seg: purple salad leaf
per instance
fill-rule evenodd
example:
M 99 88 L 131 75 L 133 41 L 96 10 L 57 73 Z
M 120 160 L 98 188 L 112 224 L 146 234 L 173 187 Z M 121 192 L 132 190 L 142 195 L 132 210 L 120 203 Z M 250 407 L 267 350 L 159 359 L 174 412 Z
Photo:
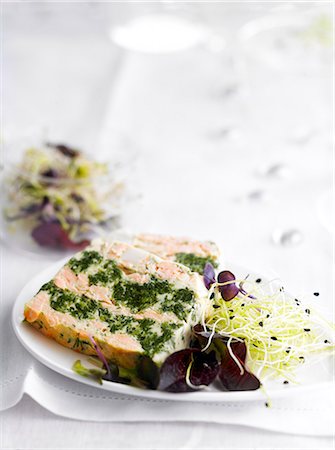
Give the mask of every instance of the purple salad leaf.
M 55 169 L 49 168 L 49 169 L 45 171 L 42 173 L 41 174 L 42 177 L 56 179 L 54 178 L 58 178 L 59 174 L 58 173 Z
M 245 365 L 247 350 L 245 342 L 237 341 L 231 341 L 230 348 L 243 369 L 243 373 L 241 376 L 241 370 L 229 352 L 227 345 L 229 338 L 216 333 L 212 335 L 211 331 L 205 331 L 201 324 L 198 324 L 193 327 L 191 341 L 193 346 L 198 349 L 204 349 L 208 343 L 208 339 L 212 338 L 210 345 L 206 352 L 215 352 L 217 360 L 221 361 L 219 372 L 219 377 L 223 390 L 254 390 L 260 388 L 260 381 L 252 374 L 246 370 Z
M 239 291 L 244 295 L 247 297 L 251 298 L 252 299 L 256 299 L 256 297 L 248 293 L 242 288 L 240 287 Z
M 28 213 L 35 213 L 40 211 L 44 209 L 49 202 L 49 198 L 46 196 L 44 196 L 41 202 L 37 204 L 31 204 L 27 206 L 22 208 L 22 211 L 24 211 Z
M 84 202 L 84 198 L 80 195 L 75 192 L 72 192 L 70 195 L 73 200 L 77 203 L 81 203 Z
M 208 290 L 209 290 L 213 283 L 214 285 L 215 281 L 216 283 L 215 272 L 213 265 L 211 263 L 207 262 L 205 265 L 203 274 L 203 278 L 205 286 Z
M 202 325 L 200 324 L 196 324 L 192 329 L 191 341 L 190 346 L 192 348 L 196 348 L 201 349 L 201 350 L 207 346 L 209 338 L 210 340 L 211 338 L 211 342 L 215 343 L 216 341 L 214 340 L 220 340 L 225 343 L 227 342 L 229 338 L 223 336 L 218 333 L 214 333 L 212 337 L 212 331 L 210 330 L 206 331 Z M 212 349 L 212 347 L 209 348 Z
M 236 286 L 235 282 L 236 278 L 232 272 L 225 270 L 227 271 L 223 271 L 218 274 L 218 282 L 221 283 L 230 283 L 223 285 L 219 286 L 219 290 L 222 297 L 224 301 L 229 301 L 236 297 L 237 296 L 239 292 L 239 288 Z
M 144 385 L 146 387 L 153 390 L 157 389 L 159 384 L 160 378 L 160 372 L 158 367 L 150 357 L 145 355 L 141 355 L 138 360 L 136 367 L 136 376 Z
M 238 358 L 244 365 L 246 360 L 247 348 L 245 342 L 237 341 L 233 341 L 235 342 L 231 342 L 230 346 L 232 351 L 237 358 Z
M 41 202 L 39 203 L 33 203 L 23 207 L 21 207 L 20 212 L 20 213 L 15 216 L 9 217 L 7 217 L 7 220 L 12 221 L 26 218 L 33 214 L 35 214 L 42 211 L 49 202 L 48 196 L 44 196 Z
M 62 249 L 67 249 L 80 250 L 89 245 L 90 241 L 86 239 L 78 242 L 75 242 L 70 239 L 65 231 L 58 222 L 43 222 L 32 230 L 32 236 L 35 241 L 41 246 Z
M 100 348 L 93 337 L 89 335 L 89 338 L 95 350 L 98 357 L 102 362 L 107 372 L 106 374 L 106 378 L 111 378 L 112 376 L 110 368 L 108 363 Z
M 247 293 L 243 288 L 243 282 L 240 282 L 238 287 L 235 282 L 236 279 L 233 273 L 229 271 L 221 271 L 218 276 L 218 282 L 223 283 L 232 282 L 223 286 L 219 286 L 219 290 L 223 299 L 226 301 L 230 301 L 234 298 L 240 293 L 252 299 L 257 298 Z
M 226 347 L 225 353 L 222 357 L 220 366 L 219 377 L 221 384 L 221 389 L 227 391 L 236 391 L 255 390 L 259 389 L 261 385 L 259 379 L 245 368 L 243 358 L 245 361 L 246 351 L 245 344 L 238 342 L 239 343 L 232 343 L 231 348 L 235 357 L 239 362 L 242 368 L 242 373 L 240 368 L 229 352 L 228 348 Z
M 189 392 L 194 390 L 188 386 L 186 382 L 186 377 L 187 369 L 192 360 L 192 354 L 200 350 L 192 349 L 185 349 L 174 353 L 168 356 L 164 362 L 160 370 L 160 380 L 159 389 L 170 392 Z
M 193 385 L 198 386 L 207 386 L 211 384 L 216 378 L 219 372 L 220 366 L 218 361 L 216 355 L 215 351 L 212 351 L 208 353 L 200 352 L 199 354 L 198 352 L 193 355 L 193 365 L 191 369 L 190 380 Z
M 181 392 L 190 392 L 198 389 L 191 386 L 201 386 L 208 385 L 213 382 L 217 375 L 219 370 L 219 366 L 214 353 L 207 354 L 198 349 L 186 348 L 188 349 L 181 350 L 169 355 L 163 364 L 160 371 L 160 378 L 159 389 L 165 391 L 178 393 Z M 187 383 L 187 373 L 190 367 L 189 382 L 190 384 Z
M 79 151 L 69 147 L 69 146 L 63 144 L 59 144 L 47 143 L 46 145 L 57 150 L 65 156 L 66 156 L 70 158 L 75 158 L 79 156 L 80 154 L 80 152 Z
M 124 384 L 130 384 L 131 379 L 124 378 L 119 376 L 119 370 L 118 366 L 110 361 L 108 362 L 105 357 L 101 349 L 93 337 L 89 335 L 89 338 L 96 352 L 97 356 L 100 360 L 105 368 L 106 372 L 102 377 L 103 380 L 108 381 L 116 382 Z

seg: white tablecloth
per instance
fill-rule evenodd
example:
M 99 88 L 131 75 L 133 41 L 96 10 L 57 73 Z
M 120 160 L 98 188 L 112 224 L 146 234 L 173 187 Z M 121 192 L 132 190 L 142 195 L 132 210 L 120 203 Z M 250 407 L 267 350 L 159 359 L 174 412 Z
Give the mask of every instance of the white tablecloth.
M 120 52 L 95 30 L 79 27 L 89 23 L 89 13 L 80 15 L 75 36 L 69 30 L 70 19 L 64 20 L 64 35 L 56 27 L 49 29 L 30 17 L 27 11 L 15 14 L 12 10 L 5 22 L 4 69 L 5 96 L 3 105 L 5 132 L 9 138 L 32 128 L 46 127 L 54 138 L 71 139 L 91 147 L 97 141 L 118 146 L 118 152 L 130 152 L 135 161 L 131 167 L 143 197 L 125 212 L 125 224 L 129 229 L 185 235 L 216 240 L 221 247 L 225 258 L 264 273 L 281 277 L 290 291 L 307 297 L 318 291 L 320 306 L 330 310 L 332 285 L 332 253 L 331 236 L 319 221 L 318 208 L 320 196 L 331 187 L 332 167 L 331 134 L 324 130 L 302 144 L 295 141 L 289 133 L 280 141 L 273 141 L 265 128 L 262 139 L 248 130 L 248 107 L 242 90 L 234 97 L 219 97 L 233 80 L 225 57 L 210 53 L 203 48 L 172 55 L 154 56 Z M 2 448 L 330 448 L 330 438 L 291 436 L 244 427 L 198 423 L 82 423 L 54 416 L 26 396 L 18 405 L 2 413 Z M 2 281 L 1 335 L 5 350 L 2 354 L 2 368 L 14 376 L 21 370 L 18 345 L 8 324 L 11 306 L 18 292 L 30 278 L 49 263 L 44 259 L 27 257 L 3 246 L 1 251 L 3 276 Z M 299 245 L 290 247 L 276 246 L 271 237 L 275 230 L 299 229 L 303 239 Z M 262 170 L 278 164 L 283 168 L 282 176 L 269 177 L 259 174 Z M 329 119 L 331 113 L 326 104 L 323 112 Z M 17 24 L 18 17 L 23 23 L 21 31 Z M 311 93 L 311 106 L 316 95 L 316 91 Z M 294 86 L 288 94 L 294 96 Z

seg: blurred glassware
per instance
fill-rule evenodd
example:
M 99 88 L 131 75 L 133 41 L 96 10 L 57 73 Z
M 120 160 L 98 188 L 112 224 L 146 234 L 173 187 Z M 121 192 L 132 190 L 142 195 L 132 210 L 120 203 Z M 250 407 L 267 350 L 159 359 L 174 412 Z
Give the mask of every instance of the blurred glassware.
M 263 137 L 263 142 L 267 144 L 279 140 L 292 142 L 297 138 L 303 137 L 304 145 L 316 133 L 328 129 L 331 107 L 332 69 L 332 31 L 333 27 L 331 9 L 317 6 L 305 11 L 297 10 L 281 11 L 253 21 L 242 27 L 240 34 L 240 47 L 244 62 L 241 72 L 241 76 L 245 83 L 249 115 L 247 127 L 250 133 Z
M 189 23 L 184 19 L 169 15 L 155 14 L 151 14 L 147 16 L 141 16 L 131 20 L 128 24 L 119 26 L 112 30 L 110 34 L 112 40 L 120 46 L 130 50 L 154 53 L 163 53 L 183 50 L 191 47 L 204 40 L 205 34 L 204 28 L 200 25 Z
M 272 239 L 275 244 L 279 246 L 286 247 L 294 247 L 301 244 L 304 240 L 302 232 L 296 229 L 289 229 L 285 230 L 277 229 L 273 232 L 272 237 Z
M 41 140 L 23 139 L 5 146 L 5 154 L 7 160 L 2 171 L 3 196 L 2 207 L 2 236 L 5 242 L 21 251 L 57 257 L 63 252 L 73 252 L 87 245 L 90 239 L 97 236 L 103 236 L 120 225 L 125 204 L 131 200 L 130 190 L 127 184 L 127 171 L 123 170 L 122 164 L 100 162 L 88 157 L 74 148 L 61 144 L 41 144 Z
M 149 53 L 155 53 L 159 54 L 180 51 L 188 49 L 205 42 L 215 50 L 221 50 L 225 45 L 224 41 L 221 37 L 213 35 L 203 21 L 197 4 L 178 4 L 178 2 L 159 1 L 155 2 L 142 3 L 139 5 L 132 3 L 118 7 L 118 22 L 113 25 L 109 32 L 109 36 L 114 43 L 128 50 Z

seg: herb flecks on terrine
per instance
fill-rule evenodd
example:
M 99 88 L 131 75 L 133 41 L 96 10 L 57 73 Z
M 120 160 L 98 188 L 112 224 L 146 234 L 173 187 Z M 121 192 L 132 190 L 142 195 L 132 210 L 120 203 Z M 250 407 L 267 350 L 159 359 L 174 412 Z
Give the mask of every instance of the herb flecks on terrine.
M 74 256 L 60 270 L 52 280 L 42 286 L 40 290 L 25 308 L 25 319 L 41 332 L 65 346 L 85 354 L 94 355 L 95 351 L 90 339 L 91 336 L 97 342 L 106 358 L 124 367 L 134 367 L 139 354 L 149 355 L 159 365 L 170 353 L 186 347 L 189 343 L 191 326 L 199 322 L 206 304 L 206 293 L 198 276 L 185 267 L 172 261 L 162 259 L 154 255 L 128 244 L 115 241 L 108 243 L 99 240 L 94 242 L 90 247 Z

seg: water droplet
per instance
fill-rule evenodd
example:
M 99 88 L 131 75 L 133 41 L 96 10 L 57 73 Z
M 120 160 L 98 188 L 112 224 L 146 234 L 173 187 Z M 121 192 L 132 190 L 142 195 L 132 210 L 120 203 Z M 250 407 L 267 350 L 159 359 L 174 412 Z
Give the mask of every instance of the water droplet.
M 269 197 L 268 193 L 264 191 L 260 190 L 256 190 L 251 192 L 247 195 L 247 198 L 252 201 L 262 201 L 268 199 Z
M 209 93 L 210 97 L 214 100 L 220 101 L 229 99 L 237 94 L 240 88 L 239 84 L 234 81 L 229 81 L 231 82 L 226 82 L 223 86 L 222 84 L 218 85 L 213 88 L 210 89 Z
M 289 168 L 285 165 L 280 163 L 276 163 L 266 167 L 261 168 L 258 170 L 258 174 L 264 177 L 273 178 L 283 178 L 287 177 L 289 173 Z
M 291 247 L 296 246 L 302 243 L 303 239 L 303 235 L 299 230 L 295 229 L 292 229 L 288 230 L 276 230 L 273 232 L 272 239 L 275 244 L 278 245 L 286 247 Z
M 236 128 L 232 127 L 222 127 L 222 128 L 215 130 L 212 131 L 207 133 L 207 137 L 212 140 L 230 139 L 234 140 L 239 138 L 240 137 L 240 133 L 239 132 Z
M 224 99 L 228 97 L 230 97 L 234 95 L 238 92 L 239 86 L 236 84 L 231 84 L 233 85 L 229 85 L 226 87 L 217 92 L 217 96 L 221 99 L 223 98 Z

